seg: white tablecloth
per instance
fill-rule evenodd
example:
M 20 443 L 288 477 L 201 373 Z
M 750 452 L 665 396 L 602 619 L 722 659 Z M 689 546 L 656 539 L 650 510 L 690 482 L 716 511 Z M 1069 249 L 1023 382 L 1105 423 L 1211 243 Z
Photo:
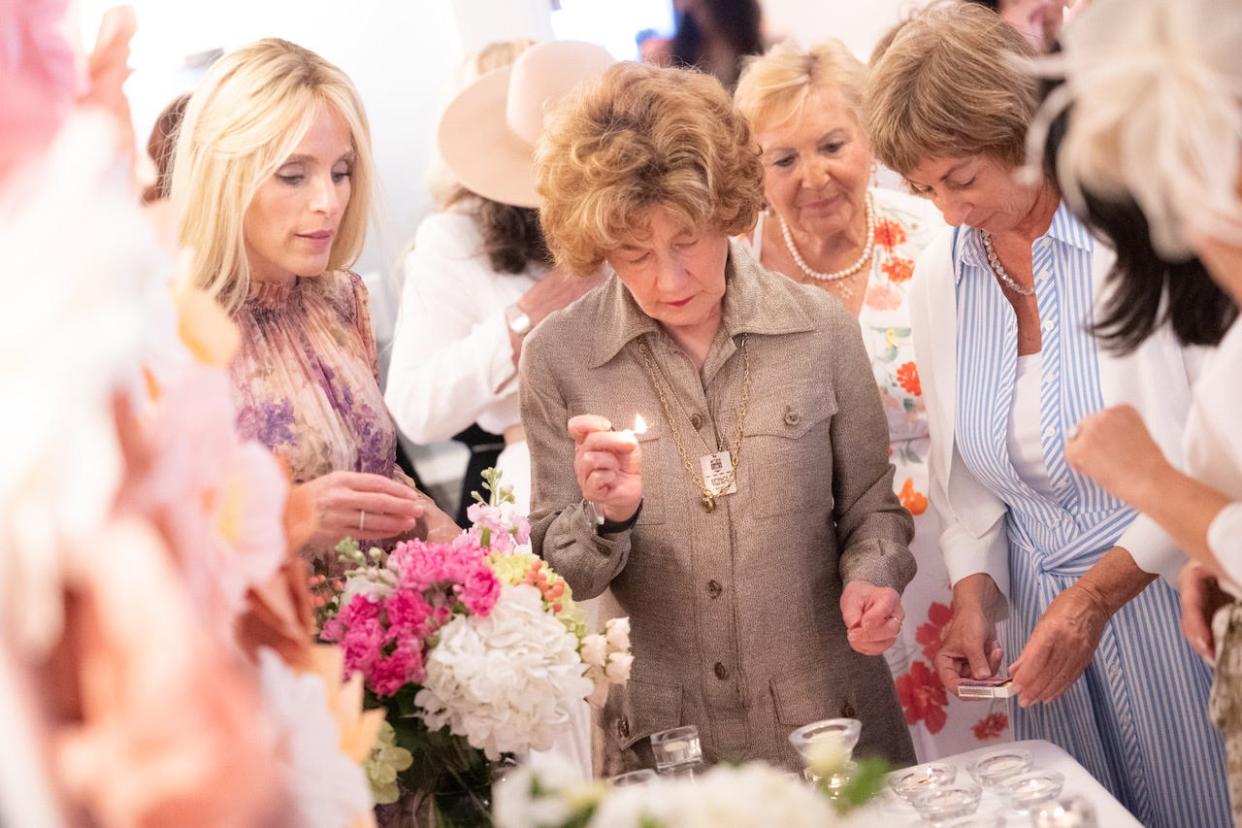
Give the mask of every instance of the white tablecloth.
M 1054 770 L 1064 774 L 1065 782 L 1060 798 L 1075 795 L 1085 798 L 1095 809 L 1098 825 L 1102 828 L 1141 828 L 1141 824 L 1098 782 L 1066 752 L 1052 743 L 1040 739 L 1002 744 L 946 757 L 937 761 L 956 765 L 960 774 L 967 774 L 966 767 L 986 753 L 1013 747 L 1024 749 L 1031 753 L 1034 770 Z M 902 828 L 908 824 L 917 824 L 918 814 L 911 806 L 888 795 L 879 806 L 877 817 L 881 813 L 896 818 L 892 828 Z M 1006 807 L 995 793 L 985 790 L 978 814 L 1004 813 Z M 1029 818 L 1024 815 L 1013 814 L 1008 816 L 1007 825 L 1013 828 L 1030 826 Z

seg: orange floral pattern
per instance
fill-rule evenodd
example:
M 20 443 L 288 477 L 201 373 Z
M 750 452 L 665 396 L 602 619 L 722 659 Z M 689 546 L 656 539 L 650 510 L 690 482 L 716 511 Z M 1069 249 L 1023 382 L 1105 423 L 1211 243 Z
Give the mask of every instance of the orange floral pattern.
M 883 264 L 881 270 L 892 282 L 897 283 L 906 282 L 912 278 L 914 270 L 914 262 L 910 259 L 894 257 Z
M 875 228 L 875 243 L 879 246 L 888 250 L 906 242 L 907 236 L 905 229 L 897 222 L 886 218 L 879 221 Z
M 911 361 L 905 363 L 898 368 L 897 375 L 897 379 L 902 388 L 914 396 L 921 396 L 922 392 L 920 379 L 917 364 Z
M 972 731 L 976 739 L 983 741 L 1000 738 L 1006 731 L 1009 725 L 1009 721 L 1006 713 L 993 713 L 983 718 L 972 727 Z
M 940 648 L 943 629 L 952 618 L 952 610 L 948 605 L 938 602 L 932 602 L 928 610 L 928 622 L 919 626 L 916 631 L 916 641 L 922 648 L 923 654 L 929 663 L 933 663 Z
M 922 514 L 926 511 L 928 504 L 928 498 L 922 493 L 917 491 L 914 487 L 913 478 L 907 478 L 898 494 L 901 503 L 914 517 Z
M 923 661 L 913 661 L 909 672 L 896 678 L 896 688 L 908 725 L 914 725 L 921 721 L 925 724 L 929 733 L 936 734 L 943 728 L 947 720 L 946 710 L 948 703 L 946 691 L 938 676 Z

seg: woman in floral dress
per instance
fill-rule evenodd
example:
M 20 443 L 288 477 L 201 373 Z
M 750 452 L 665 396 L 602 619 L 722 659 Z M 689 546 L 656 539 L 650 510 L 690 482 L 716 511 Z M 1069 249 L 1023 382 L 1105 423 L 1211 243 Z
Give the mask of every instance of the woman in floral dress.
M 210 291 L 239 324 L 242 343 L 231 369 L 240 433 L 263 442 L 285 462 L 314 505 L 316 529 L 304 552 L 318 561 L 330 563 L 329 552 L 343 536 L 375 542 L 414 533 L 448 536 L 458 530 L 395 466 L 395 431 L 378 386 L 378 366 L 363 283 L 347 268 L 360 252 L 365 233 L 373 168 L 366 117 L 352 82 L 338 69 L 312 52 L 285 41 L 270 38 L 238 49 L 219 61 L 191 97 L 176 149 L 172 194 L 183 215 L 179 241 L 192 252 L 191 281 Z
M 751 234 L 751 248 L 766 268 L 832 293 L 857 316 L 887 415 L 896 494 L 915 519 L 916 534 L 911 547 L 920 571 L 902 596 L 908 619 L 895 645 L 886 652 L 920 760 L 925 760 L 974 748 L 1008 736 L 1008 720 L 999 703 L 963 702 L 947 694 L 932 665 L 942 628 L 949 618 L 950 589 L 938 547 L 940 527 L 927 502 L 927 429 L 918 371 L 914 358 L 907 299 L 917 255 L 946 227 L 935 206 L 918 197 L 869 186 L 874 160 L 861 124 L 861 102 L 866 68 L 838 41 L 831 40 L 806 51 L 782 44 L 750 64 L 739 82 L 735 101 L 754 129 L 761 150 L 767 206 Z

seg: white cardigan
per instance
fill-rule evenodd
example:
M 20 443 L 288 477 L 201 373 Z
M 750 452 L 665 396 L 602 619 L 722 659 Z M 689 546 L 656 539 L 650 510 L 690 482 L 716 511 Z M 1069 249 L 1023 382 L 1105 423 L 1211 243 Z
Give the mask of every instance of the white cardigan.
M 399 429 L 412 441 L 423 444 L 445 440 L 475 422 L 496 435 L 520 421 L 515 365 L 505 312 L 545 271 L 535 266 L 518 275 L 494 272 L 483 248 L 482 236 L 473 217 L 463 210 L 449 210 L 427 216 L 418 227 L 414 248 L 405 259 L 403 295 L 391 352 L 385 400 Z
M 940 545 L 951 583 L 979 572 L 990 574 L 1005 595 L 1009 591 L 1008 542 L 1005 523 L 1006 505 L 965 467 L 955 440 L 957 343 L 956 282 L 953 250 L 954 230 L 949 230 L 924 251 L 917 263 L 910 301 L 914 345 L 926 406 L 931 444 L 929 457 L 930 499 L 943 524 Z M 1175 465 L 1182 466 L 1182 437 L 1191 400 L 1191 387 L 1202 357 L 1202 349 L 1180 347 L 1166 324 L 1130 355 L 1118 356 L 1100 348 L 1098 352 L 1101 391 L 1106 406 L 1131 404 L 1141 413 L 1156 442 Z M 1146 516 L 1140 514 L 1116 543 L 1129 551 L 1139 568 L 1174 581 L 1185 558 L 1168 535 Z M 1096 239 L 1091 264 L 1096 309 L 1100 308 L 1107 291 L 1103 282 L 1114 262 L 1113 251 Z

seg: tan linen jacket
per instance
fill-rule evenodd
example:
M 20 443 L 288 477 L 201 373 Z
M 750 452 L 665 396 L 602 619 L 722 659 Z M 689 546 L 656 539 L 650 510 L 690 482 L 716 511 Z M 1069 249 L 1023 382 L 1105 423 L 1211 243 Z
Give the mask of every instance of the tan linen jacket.
M 881 755 L 902 766 L 915 758 L 885 659 L 859 655 L 848 644 L 838 601 L 844 582 L 860 579 L 902 591 L 917 568 L 908 548 L 913 522 L 893 493 L 887 425 L 857 322 L 835 298 L 764 270 L 741 244 L 730 242 L 722 324 L 701 371 L 639 307 L 615 275 L 573 305 L 548 317 L 524 344 L 521 366 L 521 407 L 532 459 L 532 541 L 535 550 L 566 578 L 578 599 L 609 591 L 620 613 L 630 615 L 634 663 L 629 685 L 613 689 L 603 715 L 608 773 L 649 763 L 649 734 L 686 723 L 698 726 L 706 760 L 758 758 L 795 767 L 798 760 L 786 738 L 797 727 L 822 718 L 853 716 L 864 723 L 857 755 Z M 624 429 L 641 413 L 650 427 L 641 440 L 644 502 L 634 529 L 600 537 L 586 513 L 573 468 L 574 446 L 565 429 L 568 418 L 585 412 L 603 416 Z M 670 429 L 677 428 L 697 473 L 699 458 L 734 440 L 744 371 L 739 337 L 747 333 L 751 388 L 735 494 L 724 497 L 710 514 L 701 505 L 701 483 L 692 480 L 680 459 Z M 677 395 L 668 401 L 676 422 L 669 423 L 642 360 L 639 343 L 645 340 Z

